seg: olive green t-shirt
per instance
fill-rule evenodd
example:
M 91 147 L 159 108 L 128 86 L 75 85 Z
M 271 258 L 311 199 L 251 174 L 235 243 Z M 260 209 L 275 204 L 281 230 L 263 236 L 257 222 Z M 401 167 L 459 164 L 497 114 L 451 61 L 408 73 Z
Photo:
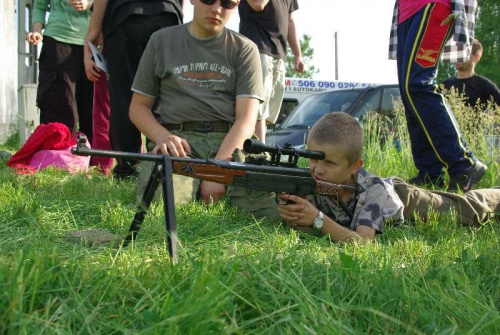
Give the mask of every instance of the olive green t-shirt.
M 247 97 L 257 99 L 262 102 L 262 77 L 259 53 L 255 44 L 245 37 L 235 32 L 225 28 L 217 35 L 207 39 L 198 39 L 191 34 L 188 28 L 189 24 L 165 28 L 154 33 L 151 37 L 141 59 L 132 87 L 133 91 L 152 98 L 160 97 L 160 116 L 163 123 L 182 123 L 190 121 L 227 121 L 233 123 L 235 118 L 235 103 L 237 98 Z

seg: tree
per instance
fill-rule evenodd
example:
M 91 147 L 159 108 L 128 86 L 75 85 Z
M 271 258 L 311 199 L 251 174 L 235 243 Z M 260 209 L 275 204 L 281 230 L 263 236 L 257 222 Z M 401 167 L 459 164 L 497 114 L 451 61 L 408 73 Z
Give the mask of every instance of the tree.
M 456 75 L 456 69 L 455 64 L 449 63 L 442 63 L 442 61 L 439 65 L 438 71 L 437 82 L 440 83 L 445 80 Z
M 479 40 L 483 46 L 483 53 L 480 61 L 476 67 L 475 72 L 488 78 L 500 86 L 500 73 L 498 70 L 500 67 L 500 34 L 498 34 L 498 20 L 500 16 L 500 3 L 496 0 L 481 0 L 478 6 L 478 10 L 476 14 L 475 38 Z M 439 68 L 438 82 L 453 76 L 457 73 L 456 72 L 454 64 L 442 63 Z
M 480 61 L 476 67 L 476 72 L 490 79 L 498 85 L 500 85 L 500 74 L 498 70 L 500 67 L 500 42 L 499 25 L 498 21 L 500 17 L 500 3 L 496 0 L 481 0 L 479 4 L 479 9 L 476 17 L 475 38 L 479 40 L 483 46 L 483 53 Z
M 301 73 L 294 71 L 294 58 L 291 50 L 289 44 L 287 47 L 287 57 L 286 70 L 285 77 L 308 78 L 312 78 L 314 74 L 318 73 L 320 71 L 316 67 L 310 64 L 312 60 L 314 54 L 314 50 L 310 46 L 311 37 L 305 33 L 299 41 L 301 50 L 302 58 L 305 65 L 305 70 Z

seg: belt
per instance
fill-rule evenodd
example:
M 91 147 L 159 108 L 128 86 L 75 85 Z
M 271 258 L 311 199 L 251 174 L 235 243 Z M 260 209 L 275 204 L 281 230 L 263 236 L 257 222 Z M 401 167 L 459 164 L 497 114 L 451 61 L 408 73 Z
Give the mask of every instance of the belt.
M 206 132 L 228 132 L 233 124 L 226 121 L 201 121 L 199 122 L 187 122 L 180 124 L 162 124 L 167 130 L 172 131 L 183 131 Z

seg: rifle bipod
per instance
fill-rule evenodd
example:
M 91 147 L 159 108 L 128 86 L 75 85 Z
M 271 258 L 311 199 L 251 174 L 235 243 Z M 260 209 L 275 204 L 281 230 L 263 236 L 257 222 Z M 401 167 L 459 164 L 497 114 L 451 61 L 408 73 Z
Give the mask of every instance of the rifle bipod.
M 159 184 L 161 181 L 165 218 L 166 235 L 168 250 L 173 262 L 177 263 L 177 246 L 178 242 L 177 235 L 177 227 L 175 213 L 175 204 L 174 200 L 172 160 L 171 156 L 163 156 L 163 162 L 156 162 L 142 197 L 142 202 L 138 206 L 133 220 L 127 235 L 122 244 L 125 248 L 131 241 L 136 239 L 139 231 L 147 213 Z

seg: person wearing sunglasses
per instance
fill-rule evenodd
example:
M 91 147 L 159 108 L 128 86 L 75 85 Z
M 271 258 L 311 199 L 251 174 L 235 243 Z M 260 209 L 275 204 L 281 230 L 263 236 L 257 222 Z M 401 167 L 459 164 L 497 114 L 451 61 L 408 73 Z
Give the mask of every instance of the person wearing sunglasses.
M 259 49 L 263 75 L 265 103 L 261 105 L 256 126 L 256 134 L 262 142 L 265 142 L 265 135 L 267 128 L 267 123 L 275 124 L 278 118 L 284 94 L 286 51 L 288 41 L 294 57 L 294 71 L 303 73 L 304 65 L 301 55 L 301 50 L 293 15 L 298 8 L 298 0 L 242 0 L 239 6 L 240 23 L 239 32 L 256 43 Z
M 92 51 L 87 42 L 90 42 L 99 47 L 106 61 L 107 69 L 110 111 L 109 112 L 109 140 L 113 150 L 132 152 L 141 152 L 142 146 L 141 134 L 130 120 L 128 114 L 132 93 L 130 89 L 140 60 L 145 47 L 152 33 L 162 28 L 182 24 L 184 0 L 157 0 L 153 1 L 133 0 L 94 0 L 93 11 L 91 16 L 84 47 L 84 61 L 87 79 L 97 82 L 105 73 L 100 71 L 98 66 L 92 59 Z M 113 170 L 113 176 L 118 179 L 124 179 L 137 176 L 139 165 L 138 161 L 117 160 L 117 164 Z
M 239 153 L 245 139 L 251 138 L 254 132 L 258 108 L 262 100 L 262 75 L 258 50 L 255 44 L 245 37 L 225 27 L 240 1 L 228 0 L 190 0 L 194 7 L 193 21 L 183 25 L 162 29 L 152 35 L 145 50 L 132 86 L 133 95 L 130 107 L 130 118 L 140 131 L 152 142 L 148 147 L 153 153 L 182 157 L 208 158 L 222 160 L 241 160 Z M 273 194 L 234 188 L 227 189 L 221 184 L 174 175 L 174 196 L 176 205 L 198 199 L 207 204 L 218 202 L 227 194 L 231 205 L 260 217 L 264 216 L 278 218 Z M 142 194 L 151 174 L 153 164 L 142 162 L 140 175 L 137 181 L 138 201 L 142 201 Z M 157 117 L 150 111 L 156 98 L 160 103 Z

